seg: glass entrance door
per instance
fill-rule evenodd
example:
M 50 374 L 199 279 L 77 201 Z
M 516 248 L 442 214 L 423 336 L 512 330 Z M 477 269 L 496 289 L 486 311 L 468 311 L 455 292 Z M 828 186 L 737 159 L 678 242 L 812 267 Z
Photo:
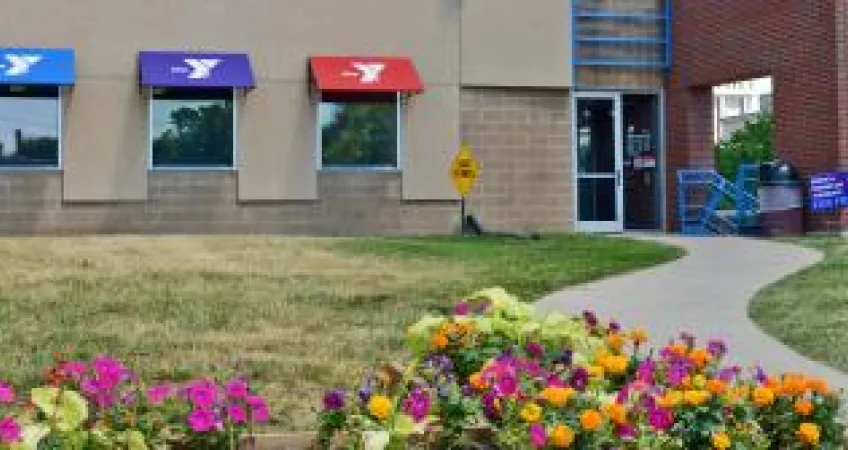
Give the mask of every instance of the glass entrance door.
M 622 232 L 623 226 L 622 149 L 621 98 L 619 93 L 596 93 L 584 92 L 575 94 L 573 105 L 574 138 L 573 142 L 575 170 L 576 216 L 576 227 L 578 231 L 589 232 Z

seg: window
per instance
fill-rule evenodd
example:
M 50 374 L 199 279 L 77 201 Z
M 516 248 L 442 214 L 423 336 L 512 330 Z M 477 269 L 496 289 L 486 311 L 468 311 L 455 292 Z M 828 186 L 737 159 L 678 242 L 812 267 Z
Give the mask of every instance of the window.
M 155 89 L 152 94 L 150 110 L 151 122 L 151 168 L 232 168 L 234 164 L 234 126 L 235 118 L 233 104 L 234 91 L 230 89 L 217 90 L 165 89 Z
M 376 94 L 370 93 L 366 95 L 356 95 L 332 96 L 325 94 L 319 106 L 321 168 L 355 168 L 394 169 L 399 166 L 398 156 L 399 150 L 399 95 L 394 93 L 390 94 Z
M 45 87 L 37 86 L 0 86 L 0 167 L 45 168 L 60 168 L 60 101 L 59 88 L 55 86 Z

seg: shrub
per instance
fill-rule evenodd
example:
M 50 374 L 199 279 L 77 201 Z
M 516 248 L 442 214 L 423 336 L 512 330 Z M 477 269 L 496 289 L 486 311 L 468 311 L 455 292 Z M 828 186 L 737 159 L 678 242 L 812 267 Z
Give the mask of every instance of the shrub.
M 741 164 L 757 164 L 775 160 L 774 137 L 774 120 L 772 114 L 762 113 L 747 121 L 742 128 L 736 132 L 728 139 L 718 143 L 715 147 L 715 158 L 717 169 L 721 175 L 731 180 L 735 179 L 736 175 Z

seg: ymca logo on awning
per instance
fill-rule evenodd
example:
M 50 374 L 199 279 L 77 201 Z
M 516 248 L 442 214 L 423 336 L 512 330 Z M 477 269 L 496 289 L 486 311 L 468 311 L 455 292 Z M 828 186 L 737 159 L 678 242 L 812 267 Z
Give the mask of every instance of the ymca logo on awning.
M 0 84 L 41 85 L 72 85 L 75 80 L 75 64 L 74 51 L 69 49 L 42 49 L 20 48 L 0 48 Z
M 384 57 L 376 56 L 372 57 L 354 56 L 312 56 L 310 60 L 310 68 L 315 85 L 321 92 L 364 92 L 387 93 L 401 92 L 408 93 L 418 93 L 423 91 L 423 84 L 416 68 L 411 59 L 407 57 Z
M 139 54 L 140 83 L 144 87 L 195 87 L 218 88 L 253 88 L 256 84 L 248 55 L 244 53 L 210 53 L 159 51 L 144 51 Z

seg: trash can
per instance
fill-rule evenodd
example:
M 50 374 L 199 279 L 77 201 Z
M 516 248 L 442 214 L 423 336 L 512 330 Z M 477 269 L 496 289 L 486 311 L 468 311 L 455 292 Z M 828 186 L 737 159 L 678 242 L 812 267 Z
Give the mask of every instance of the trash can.
M 767 236 L 796 236 L 804 234 L 803 218 L 804 214 L 803 201 L 803 185 L 798 169 L 788 163 L 781 161 L 773 161 L 761 165 L 760 172 L 760 182 L 758 190 L 758 195 L 760 202 L 760 222 L 763 234 Z

